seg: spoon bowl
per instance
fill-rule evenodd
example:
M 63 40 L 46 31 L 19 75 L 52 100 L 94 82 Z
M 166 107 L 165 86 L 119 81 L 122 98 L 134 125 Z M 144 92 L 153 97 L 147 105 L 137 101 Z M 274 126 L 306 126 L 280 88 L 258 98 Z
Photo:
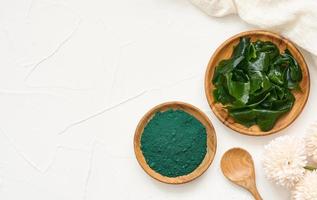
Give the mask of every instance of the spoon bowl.
M 246 189 L 253 195 L 256 200 L 262 200 L 262 198 L 259 193 L 256 187 L 255 176 L 254 165 L 253 160 L 251 156 L 246 150 L 239 148 L 235 148 L 228 150 L 223 156 L 221 162 L 221 168 L 224 175 L 227 178 L 232 182 Z

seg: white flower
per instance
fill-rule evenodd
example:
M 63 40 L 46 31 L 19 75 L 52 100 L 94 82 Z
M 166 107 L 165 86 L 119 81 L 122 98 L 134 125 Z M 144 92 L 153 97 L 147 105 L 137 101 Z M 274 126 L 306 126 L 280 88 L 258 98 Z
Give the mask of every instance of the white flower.
M 317 200 L 317 172 L 316 170 L 314 171 L 307 171 L 303 179 L 297 184 L 292 192 L 292 199 L 295 200 Z
M 307 163 L 305 144 L 304 140 L 300 138 L 292 136 L 282 136 L 272 141 L 267 145 L 265 147 L 263 162 L 263 166 L 266 176 L 269 180 L 273 181 L 278 185 L 284 186 L 288 188 L 294 187 L 297 182 L 301 180 L 304 175 L 305 170 L 304 168 Z
M 311 159 L 313 162 L 317 163 L 317 127 L 316 125 L 311 129 L 310 129 L 308 133 L 305 135 L 306 149 L 308 155 Z

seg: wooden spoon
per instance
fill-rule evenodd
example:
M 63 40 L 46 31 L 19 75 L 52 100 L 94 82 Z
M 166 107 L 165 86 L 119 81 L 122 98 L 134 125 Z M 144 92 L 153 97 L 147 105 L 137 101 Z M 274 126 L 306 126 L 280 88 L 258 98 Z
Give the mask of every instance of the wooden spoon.
M 251 156 L 246 150 L 239 148 L 233 148 L 229 150 L 223 155 L 221 162 L 221 168 L 224 175 L 226 177 L 231 181 L 236 184 L 246 189 L 253 195 L 256 200 L 262 200 L 262 198 L 259 193 L 256 187 L 255 176 L 254 166 L 252 157 Z

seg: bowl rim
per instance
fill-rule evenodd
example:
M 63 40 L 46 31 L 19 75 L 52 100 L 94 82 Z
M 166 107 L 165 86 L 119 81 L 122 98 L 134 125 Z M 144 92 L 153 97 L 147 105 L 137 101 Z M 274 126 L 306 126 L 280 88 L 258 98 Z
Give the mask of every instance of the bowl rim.
M 258 29 L 256 30 L 252 30 L 241 32 L 230 37 L 221 44 L 212 55 L 208 63 L 207 68 L 205 72 L 204 87 L 205 85 L 205 94 L 209 105 L 213 112 L 216 116 L 223 124 L 236 132 L 244 135 L 253 136 L 265 136 L 273 134 L 278 132 L 290 126 L 298 117 L 302 112 L 308 100 L 310 92 L 310 76 L 309 69 L 303 55 L 292 41 L 276 33 L 270 31 Z M 299 111 L 294 118 L 289 121 L 284 125 L 278 128 L 274 129 L 274 127 L 268 131 L 257 131 L 258 134 L 254 134 L 256 131 L 250 131 L 246 129 L 242 129 L 238 127 L 227 122 L 230 117 L 229 114 L 227 118 L 223 118 L 213 104 L 215 103 L 213 97 L 212 92 L 209 91 L 211 84 L 212 86 L 211 78 L 214 72 L 209 77 L 209 72 L 217 65 L 212 65 L 217 56 L 224 47 L 225 47 L 238 38 L 245 36 L 250 36 L 254 35 L 265 35 L 279 40 L 287 45 L 287 47 L 291 47 L 295 51 L 302 61 L 304 65 L 300 65 L 301 69 L 305 69 L 307 72 L 307 85 L 306 92 L 307 94 Z
M 134 150 L 136 158 L 139 164 L 146 173 L 153 178 L 163 183 L 172 184 L 181 184 L 189 182 L 194 180 L 202 175 L 209 167 L 214 160 L 217 148 L 217 141 L 216 132 L 213 125 L 209 119 L 206 114 L 196 107 L 190 104 L 184 102 L 178 101 L 171 101 L 157 105 L 149 110 L 141 119 L 138 124 L 135 131 L 134 138 Z M 141 137 L 143 133 L 144 128 L 156 112 L 162 111 L 169 110 L 167 109 L 182 110 L 193 116 L 198 120 L 204 125 L 206 129 L 207 139 L 207 151 L 204 158 L 200 164 L 195 170 L 190 173 L 186 175 L 175 177 L 168 177 L 162 175 L 150 168 L 146 162 L 141 149 Z M 201 119 L 196 118 L 199 115 Z

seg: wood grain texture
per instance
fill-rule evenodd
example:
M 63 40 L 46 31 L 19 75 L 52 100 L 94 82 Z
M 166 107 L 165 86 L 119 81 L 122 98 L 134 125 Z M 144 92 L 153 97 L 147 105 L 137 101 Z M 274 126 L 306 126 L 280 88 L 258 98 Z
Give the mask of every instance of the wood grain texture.
M 205 114 L 197 108 L 189 104 L 175 101 L 176 102 L 169 102 L 158 105 L 146 113 L 140 121 L 136 129 L 134 139 L 134 149 L 136 157 L 139 163 L 146 173 L 155 179 L 165 183 L 174 184 L 180 184 L 188 182 L 194 180 L 205 172 L 213 161 L 215 155 L 217 144 L 216 134 L 213 126 L 211 122 Z M 167 177 L 160 174 L 156 172 L 148 166 L 142 152 L 141 147 L 141 137 L 143 133 L 144 128 L 149 121 L 154 115 L 156 113 L 160 111 L 165 111 L 169 109 L 182 110 L 192 115 L 202 123 L 206 129 L 207 137 L 207 151 L 205 156 L 202 162 L 194 171 L 189 174 L 183 176 L 175 177 Z
M 262 199 L 257 189 L 255 179 L 255 173 L 253 160 L 251 156 L 246 150 L 239 148 L 235 148 L 228 150 L 223 156 L 221 162 L 221 168 L 223 173 L 229 180 L 238 185 L 246 189 L 253 195 L 256 200 L 262 200 Z
M 240 133 L 247 135 L 256 136 L 260 136 L 269 135 L 277 132 L 289 126 L 298 116 L 302 111 L 307 101 L 309 95 L 310 87 L 310 80 L 309 71 L 306 63 L 302 55 L 292 42 L 285 38 L 281 36 L 271 32 L 260 30 L 256 30 L 254 31 L 242 32 L 232 37 L 227 40 L 218 48 L 211 58 L 208 65 L 205 76 L 205 91 L 208 102 L 215 115 L 216 115 L 221 122 L 230 128 Z M 292 91 L 296 99 L 292 110 L 281 117 L 270 131 L 263 132 L 256 124 L 248 128 L 238 123 L 236 123 L 232 117 L 230 117 L 227 111 L 221 103 L 216 103 L 213 96 L 212 91 L 216 88 L 212 83 L 212 79 L 214 72 L 215 68 L 221 60 L 225 59 L 230 58 L 233 50 L 233 47 L 239 43 L 239 37 L 250 37 L 252 42 L 258 40 L 266 41 L 270 41 L 277 45 L 282 53 L 287 47 L 298 62 L 302 70 L 303 78 L 300 85 L 302 91 Z

